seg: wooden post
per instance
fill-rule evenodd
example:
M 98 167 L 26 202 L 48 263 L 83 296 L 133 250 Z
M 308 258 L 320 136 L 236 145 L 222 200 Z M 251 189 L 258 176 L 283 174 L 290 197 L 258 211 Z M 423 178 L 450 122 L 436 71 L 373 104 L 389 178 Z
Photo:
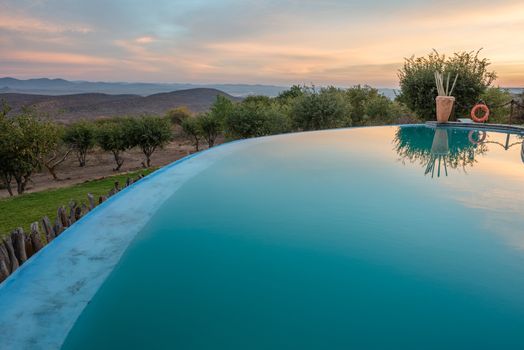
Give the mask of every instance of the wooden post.
M 110 197 L 113 196 L 116 192 L 117 191 L 113 188 L 108 192 L 108 196 L 106 197 Z
M 76 223 L 76 216 L 75 218 L 76 209 L 77 205 L 75 201 L 70 201 L 69 206 L 69 215 L 68 220 L 70 225 L 72 225 L 75 221 Z
M 10 236 L 6 236 L 3 240 L 3 243 L 9 257 L 10 263 L 10 273 L 12 273 L 19 267 L 19 263 L 16 257 L 13 246 L 12 241 Z
M 58 218 L 64 228 L 70 226 L 70 223 L 67 217 L 65 207 L 62 206 L 58 208 L 57 213 L 57 220 Z M 58 232 L 57 235 L 59 234 Z
M 39 227 L 38 222 L 35 222 L 31 224 L 31 232 L 30 236 L 34 253 L 33 254 L 37 252 L 43 248 L 45 244 L 42 240 L 42 237 L 39 231 Z M 50 220 L 47 218 L 46 216 L 47 220 Z
M 11 233 L 11 239 L 15 255 L 21 266 L 27 259 L 25 244 L 24 234 L 23 229 L 20 227 L 16 229 Z
M 75 221 L 77 221 L 83 216 L 82 209 L 80 206 L 78 206 L 75 208 L 74 217 Z
M 105 196 L 100 196 L 99 199 L 99 204 L 100 204 L 107 200 L 107 197 Z
M 44 217 L 42 220 L 42 224 L 47 242 L 51 242 L 56 236 L 56 234 L 54 228 L 51 223 L 50 219 L 46 216 L 44 216 Z
M 10 260 L 7 251 L 4 246 L 2 242 L 0 242 L 0 283 L 7 278 L 10 274 Z
M 115 181 L 114 186 L 115 192 L 119 192 L 120 190 L 120 188 L 119 181 Z
M 60 235 L 64 230 L 64 227 L 60 218 L 58 216 L 55 220 L 54 231 L 56 236 Z
M 27 258 L 29 259 L 35 253 L 31 239 L 30 234 L 24 232 L 25 249 Z
M 92 210 L 96 207 L 93 195 L 90 193 L 87 194 L 87 195 L 89 203 L 90 210 Z
M 126 187 L 130 186 L 132 184 L 132 180 L 128 177 L 127 176 L 126 183 Z

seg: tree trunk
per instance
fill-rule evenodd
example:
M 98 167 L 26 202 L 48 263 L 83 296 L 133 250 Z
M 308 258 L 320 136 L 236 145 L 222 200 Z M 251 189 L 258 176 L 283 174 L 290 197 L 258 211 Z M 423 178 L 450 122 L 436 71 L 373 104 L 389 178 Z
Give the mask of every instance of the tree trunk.
M 3 174 L 2 179 L 7 190 L 10 196 L 12 196 L 14 195 L 12 190 L 11 183 L 11 176 L 7 175 L 8 174 Z
M 124 160 L 121 156 L 119 151 L 113 151 L 114 159 L 116 163 L 117 167 L 112 170 L 115 171 L 119 171 L 121 168 L 123 164 Z

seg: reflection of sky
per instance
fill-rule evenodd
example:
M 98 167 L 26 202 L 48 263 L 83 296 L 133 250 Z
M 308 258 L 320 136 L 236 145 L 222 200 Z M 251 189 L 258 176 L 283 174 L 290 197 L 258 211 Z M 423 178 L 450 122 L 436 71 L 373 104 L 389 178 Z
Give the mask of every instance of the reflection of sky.
M 524 249 L 524 223 L 522 219 L 524 207 L 524 198 L 522 194 L 524 190 L 524 164 L 521 160 L 522 142 L 523 138 L 512 134 L 507 141 L 507 134 L 492 132 L 488 132 L 486 138 L 487 152 L 481 155 L 477 155 L 475 165 L 467 168 L 465 172 L 460 169 L 448 169 L 448 176 L 435 177 L 431 181 L 436 181 L 443 187 L 440 193 L 442 197 L 452 199 L 464 206 L 482 213 L 479 217 L 487 231 L 499 234 L 511 245 L 520 249 Z M 512 146 L 506 151 L 503 146 L 507 144 Z M 423 176 L 423 169 L 420 167 L 420 176 Z

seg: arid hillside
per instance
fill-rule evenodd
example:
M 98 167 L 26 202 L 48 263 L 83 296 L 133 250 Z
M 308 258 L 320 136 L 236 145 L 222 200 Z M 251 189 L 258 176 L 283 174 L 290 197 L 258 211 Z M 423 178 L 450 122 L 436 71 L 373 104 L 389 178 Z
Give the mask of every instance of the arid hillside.
M 97 93 L 88 93 L 56 96 L 10 93 L 0 94 L 0 100 L 5 100 L 12 108 L 11 114 L 18 113 L 24 107 L 34 106 L 40 113 L 45 114 L 58 121 L 66 123 L 80 119 L 94 119 L 117 116 L 135 116 L 145 114 L 163 115 L 168 110 L 176 107 L 185 106 L 191 111 L 196 113 L 207 110 L 215 100 L 217 95 L 221 95 L 235 101 L 240 100 L 219 90 L 204 88 L 197 88 L 193 89 L 182 90 L 166 93 L 153 94 L 145 97 L 137 95 L 113 95 Z

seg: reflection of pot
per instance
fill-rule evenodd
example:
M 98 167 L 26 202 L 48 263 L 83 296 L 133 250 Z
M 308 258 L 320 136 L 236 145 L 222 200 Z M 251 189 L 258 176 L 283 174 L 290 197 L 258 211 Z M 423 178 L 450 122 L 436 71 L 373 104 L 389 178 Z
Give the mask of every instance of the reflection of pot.
M 435 132 L 431 149 L 431 154 L 436 155 L 447 155 L 449 152 L 448 138 L 448 134 L 447 129 L 440 128 L 436 128 Z
M 450 116 L 452 111 L 455 99 L 453 96 L 437 96 L 436 99 L 436 104 L 437 122 L 439 123 L 443 123 L 448 122 Z

